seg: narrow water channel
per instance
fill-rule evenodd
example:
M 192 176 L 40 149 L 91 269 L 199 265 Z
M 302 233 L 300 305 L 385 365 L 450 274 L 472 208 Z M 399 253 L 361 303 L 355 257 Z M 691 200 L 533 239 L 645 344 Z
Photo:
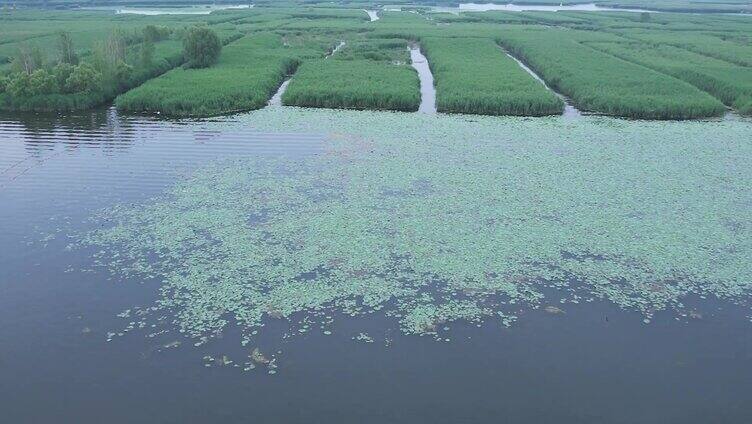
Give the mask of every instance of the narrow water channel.
M 569 98 L 557 92 L 547 85 L 545 81 L 530 68 L 503 48 L 500 47 L 503 52 L 529 74 L 557 96 L 565 103 L 565 108 L 562 116 L 572 118 L 581 117 L 582 113 L 572 104 Z
M 290 82 L 292 77 L 290 76 L 281 84 L 277 91 L 268 102 L 268 106 L 282 106 L 282 96 L 287 88 Z
M 340 42 L 330 53 L 326 55 L 325 59 L 327 59 L 334 55 L 346 45 L 346 42 L 344 41 L 340 41 Z
M 379 20 L 381 18 L 378 16 L 378 12 L 373 10 L 365 10 L 364 8 L 364 10 L 368 15 L 370 19 L 371 23 L 372 22 Z
M 436 92 L 433 77 L 428 62 L 427 58 L 423 55 L 418 46 L 414 45 L 410 47 L 411 62 L 412 66 L 418 73 L 420 82 L 421 102 L 418 112 L 422 113 L 431 114 L 436 114 Z

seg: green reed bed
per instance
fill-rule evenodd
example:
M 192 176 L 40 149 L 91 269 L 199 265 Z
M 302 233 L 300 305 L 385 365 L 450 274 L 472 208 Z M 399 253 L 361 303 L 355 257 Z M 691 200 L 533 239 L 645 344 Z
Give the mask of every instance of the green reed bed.
M 613 55 L 648 67 L 684 80 L 713 95 L 724 103 L 743 113 L 752 113 L 752 68 L 743 67 L 727 62 L 668 45 L 653 45 L 642 43 L 592 43 L 591 46 Z
M 330 58 L 311 61 L 303 64 L 295 75 L 282 98 L 283 104 L 287 105 L 308 107 L 383 110 L 416 111 L 420 103 L 419 81 L 416 73 L 407 63 L 407 49 L 405 41 L 393 40 L 356 40 Z
M 722 115 L 726 109 L 721 102 L 690 84 L 659 72 L 583 45 L 580 41 L 600 40 L 586 32 L 557 29 L 527 30 L 507 29 L 500 34 L 499 42 L 514 55 L 531 66 L 552 88 L 571 98 L 574 104 L 580 109 L 617 116 L 642 119 L 689 119 Z
M 746 27 L 746 31 L 730 33 L 727 40 L 717 36 L 708 34 L 666 31 L 641 31 L 625 33 L 626 37 L 640 40 L 648 43 L 672 45 L 742 66 L 752 67 L 752 45 L 742 39 L 737 39 L 733 36 L 738 33 L 743 35 L 752 33 L 752 18 Z
M 426 55 L 433 73 L 437 92 L 437 110 L 441 112 L 498 115 L 542 116 L 562 113 L 564 105 L 560 99 L 525 71 L 512 59 L 506 56 L 493 40 L 472 38 L 423 38 L 421 42 L 421 49 Z
M 175 116 L 210 116 L 237 111 L 257 109 L 264 106 L 286 75 L 295 69 L 298 64 L 298 51 L 294 48 L 284 46 L 280 36 L 272 34 L 259 34 L 245 37 L 228 45 L 223 49 L 218 63 L 210 68 L 200 69 L 175 69 L 143 85 L 116 98 L 116 107 L 123 111 L 159 113 Z

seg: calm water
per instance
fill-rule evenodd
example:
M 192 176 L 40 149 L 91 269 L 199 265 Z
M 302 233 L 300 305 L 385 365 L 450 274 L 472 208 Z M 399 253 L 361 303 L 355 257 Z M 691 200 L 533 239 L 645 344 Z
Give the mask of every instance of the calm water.
M 207 15 L 215 11 L 241 9 L 248 9 L 254 6 L 251 4 L 225 5 L 209 4 L 201 5 L 178 7 L 100 7 L 96 7 L 84 8 L 90 10 L 110 10 L 118 14 L 154 15 L 184 14 L 187 15 Z
M 593 3 L 574 4 L 566 5 L 546 5 L 524 4 L 515 4 L 511 3 L 507 4 L 479 3 L 460 3 L 458 7 L 460 11 L 488 11 L 492 10 L 513 11 L 605 11 L 644 12 L 651 12 L 648 10 L 635 8 L 633 9 L 618 9 L 599 6 Z
M 562 306 L 563 314 L 526 310 L 512 328 L 453 324 L 452 343 L 439 343 L 428 337 L 402 336 L 377 316 L 338 321 L 333 337 L 312 333 L 278 342 L 283 325 L 275 323 L 258 344 L 266 351 L 281 350 L 278 374 L 243 373 L 232 367 L 203 367 L 202 355 L 239 352 L 233 332 L 198 349 L 185 342 L 176 348 L 166 348 L 177 337 L 148 338 L 136 333 L 106 343 L 106 332 L 123 326 L 116 314 L 135 305 L 148 305 L 155 299 L 159 281 L 121 280 L 91 266 L 91 251 L 65 248 L 71 241 L 66 234 L 91 230 L 90 216 L 97 210 L 118 203 L 139 203 L 157 195 L 201 166 L 221 158 L 249 156 L 283 160 L 323 154 L 330 136 L 326 133 L 256 131 L 254 120 L 181 123 L 119 116 L 110 109 L 64 117 L 0 116 L 0 323 L 0 404 L 4 422 L 149 423 L 263 422 L 466 423 L 739 423 L 752 421 L 752 338 L 748 309 L 701 300 L 702 318 L 676 320 L 669 314 L 658 314 L 651 325 L 643 325 L 641 316 L 604 303 Z M 357 343 L 349 336 L 367 329 L 375 343 Z
M 436 114 L 436 92 L 434 84 L 434 79 L 426 57 L 423 55 L 418 46 L 410 46 L 411 63 L 412 67 L 417 71 L 420 80 L 421 102 L 419 108 L 419 112 L 423 113 L 432 114 Z

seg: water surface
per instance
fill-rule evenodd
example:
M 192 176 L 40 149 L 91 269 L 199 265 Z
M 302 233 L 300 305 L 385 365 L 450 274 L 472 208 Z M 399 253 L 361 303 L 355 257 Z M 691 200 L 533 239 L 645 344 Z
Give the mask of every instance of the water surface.
M 416 220 L 412 245 L 428 247 L 444 238 L 448 250 L 465 244 L 458 236 L 482 242 L 463 224 L 470 211 L 451 198 L 473 198 L 491 188 L 485 176 L 508 175 L 495 183 L 506 195 L 507 214 L 518 216 L 512 205 L 537 205 L 549 209 L 520 215 L 551 230 L 533 233 L 518 249 L 537 252 L 590 209 L 568 202 L 571 194 L 580 204 L 598 200 L 588 226 L 571 235 L 571 249 L 609 230 L 615 244 L 600 247 L 655 258 L 654 270 L 686 257 L 686 271 L 700 270 L 716 277 L 717 269 L 696 268 L 706 249 L 715 248 L 721 231 L 707 225 L 717 222 L 727 228 L 717 266 L 726 267 L 730 281 L 749 272 L 742 255 L 751 226 L 749 161 L 752 124 L 740 118 L 706 122 L 632 122 L 602 117 L 506 118 L 268 108 L 261 111 L 220 119 L 176 122 L 118 115 L 113 109 L 62 116 L 4 115 L 0 119 L 0 328 L 0 406 L 7 422 L 245 422 L 251 418 L 262 422 L 469 423 L 499 422 L 618 423 L 748 422 L 752 343 L 749 305 L 700 293 L 682 297 L 680 306 L 654 311 L 648 325 L 639 306 L 618 305 L 620 298 L 573 302 L 571 295 L 555 287 L 541 289 L 545 297 L 537 306 L 524 303 L 504 306 L 517 320 L 508 327 L 490 319 L 479 324 L 461 320 L 440 325 L 437 336 L 403 335 L 397 318 L 375 312 L 354 317 L 336 313 L 326 335 L 315 325 L 304 334 L 297 331 L 309 313 L 295 313 L 289 320 L 269 317 L 251 345 L 240 346 L 241 329 L 232 325 L 200 347 L 175 330 L 181 308 L 161 310 L 144 329 L 134 328 L 108 342 L 108 333 L 122 331 L 138 318 L 116 316 L 163 299 L 163 273 L 123 274 L 94 246 L 79 245 L 81 236 L 111 225 L 96 218 L 99 210 L 114 212 L 121 219 L 150 209 L 173 213 L 173 200 L 206 199 L 209 209 L 185 203 L 180 210 L 221 222 L 233 204 L 198 191 L 204 182 L 220 191 L 246 173 L 326 194 L 325 188 L 302 183 L 310 164 L 351 188 L 336 203 L 319 197 L 320 204 L 361 206 L 379 199 L 379 205 L 404 208 L 393 219 L 442 217 L 445 227 L 424 227 Z M 204 355 L 241 361 L 253 347 L 278 358 L 277 374 L 269 375 L 263 367 L 247 373 L 230 365 L 205 367 Z M 598 267 L 604 257 L 567 254 L 562 260 L 579 268 Z M 485 257 L 486 246 L 478 244 L 461 258 Z M 151 233 L 145 228 L 131 234 L 178 239 L 183 235 Z M 608 215 L 626 205 L 642 205 L 624 216 Z M 320 225 L 326 210 L 313 209 L 309 218 Z M 447 199 L 441 208 L 422 208 L 431 199 Z M 551 196 L 574 211 L 554 209 Z M 265 223 L 257 216 L 247 216 L 249 227 Z M 437 273 L 445 264 L 464 271 L 465 265 L 436 262 Z M 681 255 L 672 251 L 672 244 L 685 247 Z M 477 214 L 485 213 L 485 201 L 479 201 Z M 688 230 L 671 220 L 693 223 Z M 374 342 L 355 341 L 363 333 Z M 342 228 L 356 223 L 334 220 Z M 361 244 L 374 243 L 358 233 Z M 379 193 L 374 199 L 357 193 Z
M 412 67 L 417 71 L 420 80 L 421 102 L 418 112 L 432 114 L 436 114 L 436 91 L 434 85 L 434 81 L 430 67 L 427 58 L 423 55 L 418 46 L 411 46 L 410 49 Z
M 238 9 L 248 9 L 254 6 L 251 4 L 224 5 L 211 4 L 204 5 L 196 5 L 180 7 L 101 7 L 100 6 L 83 8 L 89 10 L 111 10 L 118 14 L 157 15 L 182 14 L 189 15 L 207 15 L 215 11 Z

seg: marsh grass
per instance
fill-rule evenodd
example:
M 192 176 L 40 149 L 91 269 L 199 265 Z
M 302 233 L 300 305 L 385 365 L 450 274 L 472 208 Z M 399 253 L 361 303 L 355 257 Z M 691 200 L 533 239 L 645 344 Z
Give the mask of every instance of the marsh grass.
M 559 114 L 563 111 L 564 105 L 562 101 L 527 73 L 513 60 L 505 55 L 492 39 L 472 38 L 423 38 L 421 42 L 421 49 L 427 57 L 433 74 L 437 91 L 437 110 L 443 112 L 491 115 L 510 115 L 537 116 Z
M 623 59 L 637 63 L 685 81 L 709 93 L 728 105 L 743 113 L 751 113 L 745 108 L 752 98 L 752 68 L 744 67 L 669 45 L 656 45 L 644 43 L 630 42 L 626 43 L 597 43 L 589 44 L 593 47 Z
M 554 89 L 569 97 L 579 109 L 617 116 L 642 119 L 686 119 L 719 116 L 725 112 L 725 108 L 721 102 L 690 84 L 646 67 L 624 60 L 582 44 L 580 41 L 593 37 L 595 42 L 601 39 L 579 31 L 546 29 L 534 31 L 522 30 L 504 31 L 498 41 L 514 55 L 528 64 Z
M 414 70 L 407 65 L 396 65 L 364 59 L 355 60 L 318 60 L 305 63 L 295 75 L 282 98 L 283 104 L 288 105 L 308 107 L 385 110 L 416 111 L 420 103 L 419 80 Z
M 217 64 L 207 69 L 175 69 L 143 85 L 116 98 L 116 107 L 122 111 L 158 113 L 174 116 L 212 116 L 231 112 L 256 109 L 264 106 L 287 74 L 291 73 L 298 66 L 299 61 L 296 49 L 284 46 L 281 37 L 274 34 L 258 34 L 245 37 L 224 47 Z
M 303 64 L 293 78 L 282 98 L 283 104 L 308 107 L 384 110 L 416 111 L 420 103 L 419 81 L 416 72 L 407 64 L 409 59 L 406 41 L 397 39 L 357 39 L 352 41 L 330 58 L 311 61 Z

